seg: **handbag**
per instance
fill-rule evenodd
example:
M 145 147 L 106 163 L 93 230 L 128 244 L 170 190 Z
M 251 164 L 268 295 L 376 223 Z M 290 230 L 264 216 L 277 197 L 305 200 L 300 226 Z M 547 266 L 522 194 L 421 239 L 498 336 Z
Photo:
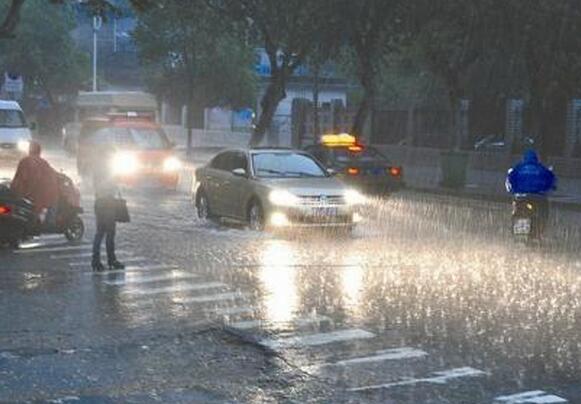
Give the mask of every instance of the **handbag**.
M 131 221 L 129 211 L 127 205 L 127 201 L 119 195 L 118 197 L 114 199 L 115 222 L 122 223 L 128 223 Z

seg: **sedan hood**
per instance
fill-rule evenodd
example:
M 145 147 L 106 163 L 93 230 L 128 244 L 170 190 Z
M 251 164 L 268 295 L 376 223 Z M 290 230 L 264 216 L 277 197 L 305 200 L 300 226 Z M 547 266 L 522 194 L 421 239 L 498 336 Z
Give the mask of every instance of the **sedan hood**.
M 335 178 L 329 177 L 324 177 L 322 178 L 296 178 L 266 179 L 260 180 L 263 184 L 273 189 L 282 189 L 290 192 L 298 196 L 318 196 L 322 194 L 329 195 L 342 195 L 347 188 L 342 182 Z

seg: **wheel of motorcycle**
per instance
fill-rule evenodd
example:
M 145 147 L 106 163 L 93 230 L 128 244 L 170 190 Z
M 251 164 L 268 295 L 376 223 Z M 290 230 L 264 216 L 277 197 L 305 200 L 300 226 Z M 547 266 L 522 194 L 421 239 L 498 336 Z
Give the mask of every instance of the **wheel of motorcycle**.
M 81 241 L 84 235 L 85 229 L 84 224 L 81 218 L 78 216 L 74 218 L 65 231 L 64 234 L 68 241 L 73 242 L 77 242 Z

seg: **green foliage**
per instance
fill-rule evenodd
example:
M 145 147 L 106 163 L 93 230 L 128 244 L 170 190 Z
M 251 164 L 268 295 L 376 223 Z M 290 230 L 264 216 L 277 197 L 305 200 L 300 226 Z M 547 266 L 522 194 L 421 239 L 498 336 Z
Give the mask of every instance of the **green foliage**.
M 194 102 L 198 107 L 217 106 L 229 106 L 236 107 L 253 105 L 256 88 L 256 81 L 252 70 L 253 56 L 252 50 L 239 39 L 241 35 L 230 25 L 226 25 L 213 10 L 209 9 L 204 1 L 169 0 L 161 2 L 141 15 L 134 36 L 137 43 L 141 59 L 147 73 L 148 86 L 156 93 L 185 103 Z
M 9 40 L 0 41 L 0 64 L 3 70 L 17 71 L 25 77 L 28 92 L 40 92 L 44 94 L 52 101 L 59 95 L 73 93 L 80 88 L 89 70 L 87 57 L 77 50 L 69 33 L 75 26 L 73 16 L 69 6 L 57 7 L 44 0 L 28 0 L 24 5 L 20 22 L 15 32 L 15 37 Z M 1 13 L 6 6 L 0 7 Z

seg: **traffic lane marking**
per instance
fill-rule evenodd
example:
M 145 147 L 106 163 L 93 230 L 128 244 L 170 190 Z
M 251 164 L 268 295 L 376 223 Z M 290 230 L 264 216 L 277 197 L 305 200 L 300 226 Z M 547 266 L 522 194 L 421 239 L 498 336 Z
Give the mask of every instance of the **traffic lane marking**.
M 135 276 L 137 272 L 129 272 L 128 275 L 131 275 L 129 279 L 124 278 L 113 280 L 104 280 L 103 283 L 112 286 L 127 286 L 150 283 L 166 281 L 170 281 L 185 280 L 191 279 L 198 278 L 198 275 L 184 272 L 171 270 L 159 275 L 139 276 Z
M 264 339 L 258 342 L 262 345 L 273 350 L 281 349 L 322 345 L 339 342 L 343 342 L 358 339 L 367 339 L 374 338 L 376 334 L 360 329 L 350 329 L 346 330 L 342 330 L 326 333 L 312 334 L 301 336 L 297 336 L 280 339 Z
M 172 300 L 176 304 L 201 303 L 208 303 L 245 298 L 249 296 L 247 293 L 237 292 L 227 292 L 229 293 L 224 293 L 208 295 L 196 296 L 184 298 L 176 299 Z
M 534 390 L 515 394 L 506 396 L 500 396 L 495 398 L 495 402 L 500 402 L 512 404 L 546 404 L 567 403 L 568 400 L 558 396 L 551 394 L 545 392 L 541 390 Z
M 348 391 L 355 392 L 359 392 L 382 389 L 388 389 L 396 387 L 414 385 L 422 383 L 437 384 L 443 385 L 448 383 L 448 381 L 468 377 L 477 377 L 486 375 L 487 373 L 483 371 L 469 367 L 463 367 L 461 368 L 456 368 L 438 372 L 434 372 L 434 377 L 418 378 L 407 378 L 396 382 L 374 385 L 356 387 L 347 389 Z
M 216 288 L 224 288 L 228 286 L 221 282 L 205 282 L 207 283 L 191 284 L 180 284 L 167 287 L 154 288 L 148 289 L 124 290 L 123 293 L 127 295 L 142 296 L 146 296 L 158 294 L 174 293 L 178 293 L 199 290 L 211 289 Z
M 316 364 L 305 367 L 306 370 L 316 370 L 329 367 L 334 367 L 358 365 L 388 361 L 396 361 L 422 358 L 429 355 L 427 352 L 415 348 L 407 347 L 400 348 L 397 348 L 378 351 L 371 355 L 363 357 L 357 357 L 340 361 L 327 363 Z

